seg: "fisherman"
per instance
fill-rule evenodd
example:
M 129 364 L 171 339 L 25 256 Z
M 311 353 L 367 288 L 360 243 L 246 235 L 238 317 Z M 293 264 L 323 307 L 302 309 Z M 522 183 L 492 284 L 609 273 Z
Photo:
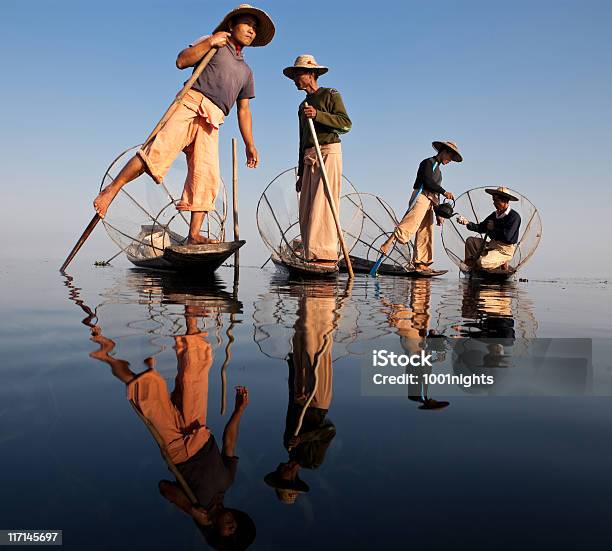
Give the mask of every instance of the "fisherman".
M 111 355 L 116 345 L 113 340 L 103 335 L 99 326 L 91 324 L 92 340 L 101 347 L 89 355 L 111 366 L 113 375 L 125 383 L 128 399 L 156 430 L 166 453 L 197 499 L 197 504 L 192 503 L 179 483 L 162 479 L 158 485 L 161 495 L 193 519 L 207 541 L 214 549 L 245 548 L 255 539 L 256 529 L 253 521 L 247 513 L 224 505 L 225 492 L 233 485 L 239 461 L 235 455 L 241 419 L 249 403 L 247 387 L 237 386 L 235 392 L 235 406 L 223 432 L 221 450 L 207 422 L 209 374 L 214 359 L 212 346 L 206 339 L 208 333 L 198 328 L 199 307 L 185 305 L 186 335 L 174 336 L 177 361 L 177 373 L 173 392 L 169 393 L 165 379 L 155 368 L 155 357 L 144 359 L 148 369 L 140 373 L 133 372 L 128 362 Z
M 299 155 L 296 191 L 300 193 L 299 210 L 299 220 L 304 260 L 323 266 L 336 266 L 338 259 L 338 237 L 333 215 L 326 196 L 323 181 L 307 119 L 312 119 L 324 162 L 330 189 L 331 198 L 338 212 L 342 177 L 342 153 L 339 135 L 348 132 L 352 125 L 347 113 L 340 94 L 335 88 L 326 88 L 318 86 L 318 77 L 328 71 L 327 67 L 319 65 L 312 55 L 305 54 L 297 57 L 293 65 L 284 69 L 282 74 L 293 80 L 298 89 L 306 92 L 306 97 L 299 107 Z
M 438 153 L 434 156 L 423 160 L 419 166 L 408 209 L 401 221 L 392 234 L 380 248 L 381 253 L 388 255 L 396 239 L 403 245 L 416 236 L 413 254 L 413 268 L 417 271 L 424 273 L 432 272 L 429 266 L 433 263 L 433 232 L 434 206 L 438 206 L 440 193 L 448 200 L 454 200 L 454 195 L 441 186 L 442 176 L 440 166 L 448 164 L 452 161 L 459 162 L 463 160 L 456 143 L 449 141 L 435 141 L 431 144 Z M 436 217 L 437 224 L 441 225 L 444 220 L 440 217 Z
M 260 163 L 252 133 L 252 119 L 249 102 L 255 96 L 253 73 L 243 58 L 243 48 L 249 46 L 264 46 L 272 40 L 275 30 L 273 22 L 265 12 L 246 4 L 242 4 L 228 13 L 210 36 L 204 36 L 179 53 L 175 65 L 180 69 L 196 66 L 212 47 L 219 49 L 185 96 L 182 102 L 151 142 L 145 145 L 122 169 L 111 184 L 102 190 L 94 201 L 94 208 L 101 217 L 105 215 L 109 206 L 122 187 L 145 172 L 158 184 L 162 182 L 173 161 L 181 150 L 186 154 L 188 170 L 181 199 L 175 206 L 179 211 L 191 211 L 188 244 L 203 244 L 216 242 L 199 234 L 206 214 L 214 209 L 220 178 L 218 151 L 218 129 L 236 101 L 238 122 L 245 146 L 248 168 L 254 168 Z
M 489 270 L 499 268 L 508 269 L 508 265 L 513 257 L 519 237 L 519 232 L 521 221 L 520 215 L 510 207 L 510 201 L 518 201 L 517 197 L 513 196 L 506 187 L 499 187 L 495 189 L 488 188 L 484 191 L 491 195 L 496 210 L 480 223 L 474 223 L 463 217 L 458 217 L 457 222 L 466 226 L 468 230 L 485 234 L 486 238 L 472 236 L 468 237 L 465 243 L 465 271 L 474 268 Z M 487 243 L 486 237 L 491 238 Z
M 335 286 L 331 284 L 306 285 L 298 290 L 299 299 L 292 343 L 292 350 L 287 359 L 289 369 L 288 378 L 288 401 L 283 442 L 288 454 L 287 462 L 279 463 L 276 469 L 265 476 L 264 481 L 275 490 L 278 500 L 289 505 L 295 503 L 300 493 L 309 492 L 309 485 L 299 477 L 300 468 L 317 469 L 323 464 L 329 447 L 336 435 L 336 427 L 327 416 L 332 403 L 333 389 L 333 335 L 339 315 Z

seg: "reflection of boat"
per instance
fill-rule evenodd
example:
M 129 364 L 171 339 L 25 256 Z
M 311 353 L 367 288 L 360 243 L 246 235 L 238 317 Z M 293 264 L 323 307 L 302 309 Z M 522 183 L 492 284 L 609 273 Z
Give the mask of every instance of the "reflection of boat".
M 426 273 L 416 270 L 409 270 L 396 263 L 387 263 L 383 262 L 379 267 L 377 273 L 381 275 L 387 275 L 404 277 L 427 278 L 438 276 L 445 274 L 449 270 L 433 270 Z M 368 274 L 376 262 L 351 255 L 350 255 L 351 262 L 355 273 Z M 346 265 L 344 261 L 340 261 L 339 268 L 341 272 L 346 272 Z
M 463 273 L 471 278 L 494 282 L 502 282 L 507 280 L 515 274 L 516 269 L 510 268 L 506 269 L 500 268 L 495 269 L 488 269 L 490 270 L 481 269 L 461 270 Z

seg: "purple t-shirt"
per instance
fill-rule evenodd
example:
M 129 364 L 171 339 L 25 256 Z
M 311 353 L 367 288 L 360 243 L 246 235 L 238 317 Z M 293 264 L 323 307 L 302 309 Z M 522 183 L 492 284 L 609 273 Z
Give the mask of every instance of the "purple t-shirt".
M 244 60 L 242 53 L 237 53 L 235 47 L 229 43 L 224 47 L 219 49 L 211 59 L 207 66 L 193 85 L 192 88 L 202 93 L 223 111 L 226 117 L 238 99 L 250 99 L 255 98 L 253 72 Z M 192 46 L 204 40 L 209 36 L 204 36 L 195 41 Z

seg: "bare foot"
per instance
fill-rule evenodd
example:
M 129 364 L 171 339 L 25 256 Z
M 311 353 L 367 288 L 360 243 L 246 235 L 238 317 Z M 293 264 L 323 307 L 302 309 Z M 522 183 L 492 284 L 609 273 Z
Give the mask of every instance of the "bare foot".
M 212 239 L 202 236 L 203 235 L 198 235 L 196 236 L 189 236 L 187 243 L 188 245 L 211 244 L 217 244 L 220 242 L 217 240 Z
M 98 215 L 103 219 L 111 203 L 115 197 L 117 193 L 111 186 L 106 186 L 98 195 L 93 202 L 94 208 Z
M 235 397 L 235 411 L 239 412 L 243 412 L 247 407 L 249 402 L 248 389 L 242 386 L 236 386 L 235 388 L 236 392 Z

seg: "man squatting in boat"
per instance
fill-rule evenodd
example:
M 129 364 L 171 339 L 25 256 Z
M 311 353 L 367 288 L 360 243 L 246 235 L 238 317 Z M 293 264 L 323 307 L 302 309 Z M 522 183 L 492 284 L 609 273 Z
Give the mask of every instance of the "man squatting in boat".
M 465 257 L 463 271 L 468 271 L 474 268 L 489 270 L 499 268 L 508 269 L 508 263 L 512 260 L 518 240 L 521 221 L 520 214 L 510 207 L 510 201 L 518 201 L 517 197 L 513 196 L 506 187 L 499 187 L 495 189 L 489 188 L 485 189 L 486 193 L 492 195 L 493 203 L 496 210 L 480 223 L 474 223 L 463 217 L 458 218 L 457 222 L 466 226 L 468 230 L 484 234 L 491 239 L 487 243 L 486 238 L 472 236 L 468 237 L 465 243 Z

